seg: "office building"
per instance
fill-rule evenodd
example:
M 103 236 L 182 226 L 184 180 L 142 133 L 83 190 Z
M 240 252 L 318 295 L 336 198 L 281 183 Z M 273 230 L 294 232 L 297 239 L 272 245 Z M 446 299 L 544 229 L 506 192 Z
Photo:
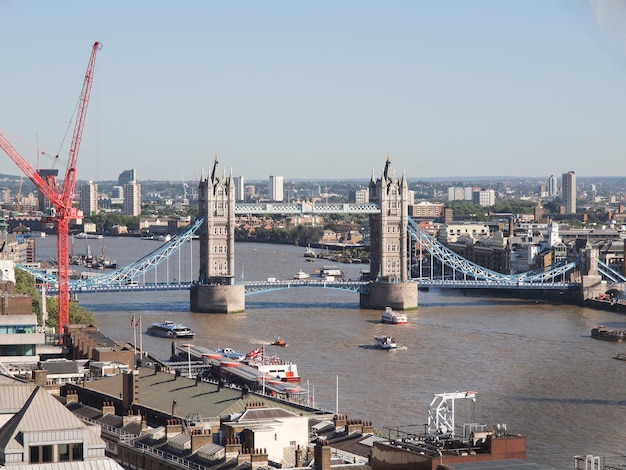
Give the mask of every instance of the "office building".
M 234 176 L 235 192 L 235 200 L 238 202 L 245 201 L 245 196 L 244 177 L 242 176 L 236 176 L 235 178 Z
M 137 181 L 136 175 L 136 171 L 135 169 L 131 169 L 129 170 L 125 170 L 121 173 L 120 174 L 118 178 L 118 184 L 119 186 L 123 186 L 132 182 L 133 181 Z
M 562 174 L 562 196 L 563 202 L 565 206 L 565 214 L 576 214 L 576 175 L 574 171 L 570 171 Z
M 448 200 L 451 201 L 460 200 L 464 200 L 473 201 L 473 193 L 477 190 L 472 187 L 448 187 Z
M 369 203 L 369 188 L 364 189 L 352 190 L 351 189 L 349 196 L 349 200 L 358 204 L 362 204 Z
M 98 212 L 98 185 L 92 182 L 94 181 L 90 181 L 86 184 L 79 185 L 79 207 L 82 211 L 84 215 L 88 215 L 93 214 Z
M 133 181 L 123 186 L 124 200 L 124 205 L 123 210 L 124 214 L 135 216 L 139 216 L 141 213 L 141 185 Z
M 270 192 L 269 196 L 271 201 L 283 201 L 284 197 L 283 182 L 284 180 L 282 176 L 270 176 Z
M 556 197 L 558 194 L 558 181 L 556 176 L 555 175 L 551 175 L 548 179 L 547 186 L 547 193 L 548 197 Z
M 472 195 L 472 200 L 474 204 L 477 204 L 483 207 L 489 207 L 495 205 L 495 192 L 493 189 L 474 191 Z

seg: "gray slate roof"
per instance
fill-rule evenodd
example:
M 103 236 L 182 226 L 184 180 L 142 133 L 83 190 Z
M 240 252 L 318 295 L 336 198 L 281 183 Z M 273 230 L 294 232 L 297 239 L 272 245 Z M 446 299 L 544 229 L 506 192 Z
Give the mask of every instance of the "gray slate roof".
M 183 418 L 192 414 L 198 414 L 203 418 L 216 418 L 227 415 L 246 412 L 246 403 L 250 400 L 263 404 L 269 408 L 279 407 L 296 414 L 301 414 L 303 409 L 280 401 L 268 396 L 252 395 L 248 398 L 242 398 L 241 390 L 226 388 L 218 390 L 215 384 L 204 382 L 196 384 L 195 380 L 182 377 L 175 378 L 173 374 L 162 372 L 155 374 L 153 369 L 144 367 L 139 369 L 139 394 L 138 405 L 167 413 L 171 412 L 172 402 L 176 399 L 177 416 Z M 85 388 L 100 392 L 118 400 L 122 389 L 122 375 L 117 375 L 85 383 Z

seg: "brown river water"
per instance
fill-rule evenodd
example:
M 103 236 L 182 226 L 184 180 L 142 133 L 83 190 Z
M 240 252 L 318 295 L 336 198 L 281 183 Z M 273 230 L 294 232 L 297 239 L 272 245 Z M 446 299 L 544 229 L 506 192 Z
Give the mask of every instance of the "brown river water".
M 571 306 L 443 290 L 419 291 L 419 309 L 408 313 L 409 323 L 401 326 L 380 324 L 380 311 L 358 309 L 358 294 L 321 288 L 295 288 L 247 296 L 245 314 L 201 314 L 189 312 L 189 291 L 119 294 L 82 294 L 78 301 L 96 314 L 100 331 L 117 341 L 133 341 L 132 315 L 140 316 L 144 330 L 152 323 L 168 319 L 190 326 L 197 332 L 193 343 L 210 348 L 230 347 L 246 353 L 279 335 L 289 344 L 286 348 L 269 347 L 282 358 L 296 363 L 303 382 L 320 406 L 371 422 L 384 434 L 397 427 L 408 432 L 420 432 L 427 421 L 429 405 L 436 393 L 475 390 L 477 399 L 471 409 L 457 402 L 456 425 L 469 421 L 487 424 L 505 423 L 509 432 L 527 436 L 527 460 L 549 464 L 560 469 L 573 469 L 574 455 L 587 454 L 607 456 L 607 462 L 626 463 L 626 361 L 612 359 L 618 353 L 626 353 L 626 344 L 593 340 L 589 330 L 599 323 L 626 330 L 626 315 Z M 290 280 L 299 269 L 312 273 L 329 261 L 304 262 L 304 247 L 246 243 L 236 244 L 237 279 L 262 280 L 271 277 Z M 102 240 L 75 240 L 72 247 L 77 254 L 85 253 L 87 244 L 96 255 L 101 252 L 125 265 L 160 246 L 156 241 L 108 237 Z M 194 241 L 157 269 L 157 279 L 195 279 L 197 271 L 198 241 Z M 167 360 L 171 347 L 169 340 L 141 334 L 144 350 Z M 399 346 L 396 351 L 373 350 L 373 337 L 378 334 L 393 334 Z M 42 261 L 55 255 L 56 237 L 37 240 L 37 256 Z M 344 277 L 356 279 L 364 265 L 343 265 Z M 148 274 L 145 282 L 154 282 L 154 274 Z

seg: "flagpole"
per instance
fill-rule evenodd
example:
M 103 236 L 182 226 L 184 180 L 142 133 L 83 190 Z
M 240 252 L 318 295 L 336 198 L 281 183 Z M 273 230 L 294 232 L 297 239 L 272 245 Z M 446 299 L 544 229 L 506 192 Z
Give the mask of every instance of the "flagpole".
M 339 376 L 337 374 L 336 379 L 336 403 L 335 414 L 338 414 L 339 410 L 338 405 L 338 401 L 339 385 L 338 380 Z
M 263 394 L 265 397 L 266 392 L 265 387 L 265 376 L 266 372 L 264 370 L 262 378 L 263 382 Z M 265 365 L 264 349 L 265 343 L 264 341 L 262 344 L 262 364 Z
M 133 341 L 134 353 L 136 356 L 137 351 L 136 332 L 136 325 L 135 320 L 135 316 L 133 313 L 133 316 L 131 320 L 131 323 L 133 327 Z
M 142 326 L 142 320 L 140 315 L 139 322 L 139 332 L 140 348 L 140 352 L 142 359 L 144 356 L 143 343 Z
M 190 350 L 191 346 L 188 342 L 187 346 L 188 356 L 188 377 L 190 378 L 192 377 L 191 368 L 191 361 Z

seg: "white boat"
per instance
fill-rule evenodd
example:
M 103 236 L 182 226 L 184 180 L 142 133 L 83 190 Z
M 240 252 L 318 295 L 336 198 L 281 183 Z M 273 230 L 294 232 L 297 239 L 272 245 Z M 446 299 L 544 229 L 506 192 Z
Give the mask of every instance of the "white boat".
M 308 245 L 304 253 L 304 257 L 309 258 L 313 258 L 317 257 L 317 255 L 314 249 L 309 246 L 311 245 Z
M 299 270 L 294 277 L 294 279 L 299 280 L 308 279 L 310 276 L 311 275 L 301 270 Z
M 382 323 L 391 324 L 407 324 L 408 322 L 407 316 L 406 314 L 394 311 L 391 307 L 386 307 L 382 313 L 381 320 Z
M 271 376 L 286 382 L 297 382 L 301 380 L 301 378 L 298 374 L 297 365 L 288 361 L 284 361 L 277 356 L 271 356 L 264 354 L 264 348 L 261 347 L 249 353 L 243 361 L 245 364 Z
M 150 326 L 147 331 L 150 334 L 155 336 L 171 338 L 194 338 L 195 332 L 191 328 L 181 324 L 177 324 L 171 321 L 156 322 Z
M 323 266 L 321 272 L 320 270 L 320 275 L 323 277 L 330 276 L 341 277 L 343 276 L 343 272 L 341 270 L 338 266 Z
M 375 346 L 380 349 L 387 350 L 397 349 L 397 345 L 394 338 L 390 336 L 375 336 Z
M 73 234 L 74 238 L 81 239 L 103 239 L 103 235 L 101 234 L 96 234 L 81 232 L 74 235 Z

